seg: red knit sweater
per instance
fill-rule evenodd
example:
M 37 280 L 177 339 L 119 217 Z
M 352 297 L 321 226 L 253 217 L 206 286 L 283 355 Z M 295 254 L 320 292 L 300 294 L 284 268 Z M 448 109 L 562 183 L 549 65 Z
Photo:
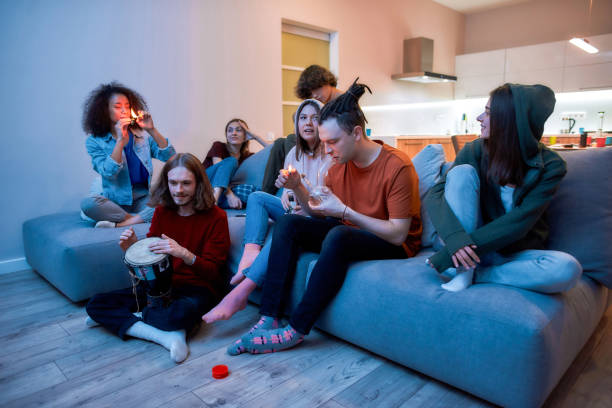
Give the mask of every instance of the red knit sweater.
M 173 210 L 160 206 L 155 209 L 150 229 L 146 237 L 159 237 L 163 234 L 173 239 L 180 245 L 196 255 L 196 262 L 192 265 L 186 265 L 181 258 L 172 258 L 174 271 L 173 280 L 173 286 L 193 285 L 206 287 L 219 296 L 223 275 L 223 268 L 227 259 L 230 246 L 230 240 L 227 217 L 225 212 L 216 206 L 205 212 L 198 212 L 189 216 L 181 216 Z

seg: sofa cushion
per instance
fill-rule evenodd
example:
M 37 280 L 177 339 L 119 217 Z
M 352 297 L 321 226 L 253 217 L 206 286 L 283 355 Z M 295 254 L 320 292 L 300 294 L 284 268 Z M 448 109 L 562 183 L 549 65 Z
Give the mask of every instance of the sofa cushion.
M 249 184 L 255 186 L 259 191 L 261 188 L 267 162 L 269 157 L 272 145 L 270 144 L 244 161 L 241 164 L 234 175 L 231 182 L 233 185 L 242 184 Z
M 25 255 L 29 265 L 65 295 L 73 301 L 82 301 L 97 293 L 129 287 L 131 283 L 127 270 L 123 262 L 123 252 L 118 245 L 119 237 L 124 228 L 92 228 L 91 223 L 81 219 L 78 211 L 41 216 L 27 221 L 23 224 L 23 235 Z M 144 238 L 151 224 L 134 224 L 134 230 L 139 238 Z
M 608 287 L 612 289 L 612 251 L 609 246 L 612 241 L 612 148 L 600 148 L 577 151 L 565 151 L 559 152 L 567 164 L 567 174 L 561 182 L 548 211 L 548 218 L 550 229 L 548 248 L 566 252 L 574 256 L 582 265 L 584 273 Z
M 438 180 L 440 176 L 442 167 L 445 162 L 444 150 L 441 144 L 430 144 L 422 149 L 419 153 L 412 158 L 413 163 L 419 179 L 419 193 L 421 202 L 427 192 Z M 428 213 L 423 205 L 421 207 L 421 214 L 423 229 L 421 240 L 421 246 L 426 247 L 431 246 L 435 237 L 435 229 Z
M 582 278 L 574 289 L 559 295 L 547 295 L 502 285 L 480 284 L 460 292 L 447 292 L 440 287 L 441 279 L 433 269 L 425 265 L 424 260 L 432 251 L 428 249 L 409 259 L 356 262 L 350 267 L 341 290 L 319 318 L 316 325 L 325 331 L 392 360 L 502 406 L 517 407 L 539 407 L 560 379 L 597 325 L 606 307 L 607 289 L 587 278 Z

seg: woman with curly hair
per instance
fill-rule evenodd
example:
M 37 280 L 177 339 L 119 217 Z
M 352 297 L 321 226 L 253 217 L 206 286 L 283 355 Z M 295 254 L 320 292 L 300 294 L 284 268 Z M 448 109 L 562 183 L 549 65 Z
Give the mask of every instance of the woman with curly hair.
M 121 227 L 151 221 L 154 209 L 147 206 L 153 170 L 152 157 L 164 162 L 175 154 L 175 150 L 156 128 L 145 101 L 141 95 L 117 82 L 103 84 L 92 91 L 85 102 L 82 125 L 85 132 L 89 134 L 86 143 L 86 149 L 91 157 L 93 168 L 102 178 L 102 189 L 81 201 L 81 209 L 86 216 L 97 222 L 95 227 Z M 132 115 L 132 111 L 137 115 L 136 119 Z

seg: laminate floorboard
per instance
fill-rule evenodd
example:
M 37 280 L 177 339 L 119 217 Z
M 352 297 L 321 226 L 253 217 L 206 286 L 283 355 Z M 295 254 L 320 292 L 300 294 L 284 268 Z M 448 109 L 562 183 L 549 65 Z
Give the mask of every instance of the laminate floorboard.
M 250 305 L 230 320 L 200 327 L 189 339 L 190 355 L 184 363 L 177 365 L 171 361 L 168 351 L 156 344 L 135 339 L 122 340 L 100 327 L 85 327 L 85 303 L 72 303 L 32 270 L 0 275 L 0 320 L 0 406 L 7 407 L 161 407 L 195 408 L 200 407 L 261 407 L 278 406 L 330 408 L 453 407 L 471 408 L 492 406 L 487 402 L 319 331 L 315 330 L 294 350 L 266 355 L 245 354 L 234 357 L 226 355 L 226 348 L 249 329 L 258 319 L 257 307 Z M 612 312 L 611 308 L 548 400 L 544 407 L 612 407 Z M 228 379 L 216 380 L 211 377 L 211 368 L 217 364 L 228 364 L 230 371 Z

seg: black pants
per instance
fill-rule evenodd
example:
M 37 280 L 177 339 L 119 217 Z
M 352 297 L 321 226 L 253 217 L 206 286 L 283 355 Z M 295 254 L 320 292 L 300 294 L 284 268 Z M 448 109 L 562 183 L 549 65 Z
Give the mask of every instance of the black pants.
M 380 259 L 399 259 L 407 256 L 403 247 L 394 245 L 366 231 L 344 225 L 337 219 L 328 218 L 324 219 L 309 218 L 297 215 L 285 215 L 278 220 L 275 225 L 267 272 L 263 289 L 263 296 L 260 311 L 263 316 L 280 317 L 290 291 L 299 255 L 302 250 L 321 253 L 312 272 L 304 295 L 290 319 L 290 325 L 302 334 L 308 334 L 318 317 L 339 291 L 344 281 L 349 264 L 354 261 Z
M 96 295 L 89 301 L 86 308 L 87 312 L 92 319 L 123 339 L 127 330 L 138 321 L 143 321 L 152 326 L 165 331 L 190 330 L 201 321 L 201 316 L 213 307 L 218 299 L 207 288 L 194 286 L 174 288 L 172 290 L 171 302 L 167 304 L 160 299 L 147 303 L 147 292 L 143 283 L 137 286 L 137 301 L 132 288 L 128 288 Z M 139 307 L 142 312 L 142 319 L 132 315 Z

